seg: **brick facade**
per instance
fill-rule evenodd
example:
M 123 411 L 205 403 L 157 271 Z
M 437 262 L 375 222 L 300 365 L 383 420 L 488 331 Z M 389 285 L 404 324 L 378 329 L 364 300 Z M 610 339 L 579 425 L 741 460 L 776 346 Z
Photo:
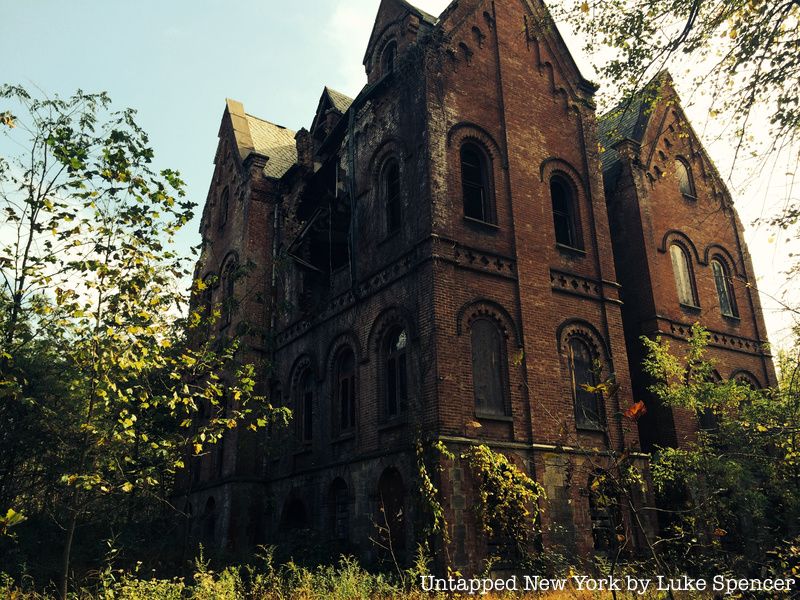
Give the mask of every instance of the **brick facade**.
M 415 441 L 439 439 L 456 452 L 480 441 L 504 452 L 545 487 L 542 543 L 585 556 L 594 550 L 588 486 L 592 475 L 608 463 L 609 452 L 639 448 L 639 430 L 621 415 L 643 392 L 638 335 L 659 333 L 680 340 L 698 317 L 713 330 L 723 378 L 745 371 L 761 385 L 774 382 L 757 295 L 738 278 L 734 287 L 739 319 L 722 318 L 714 308 L 714 279 L 707 276 L 710 257 L 723 253 L 736 276 L 752 281 L 752 268 L 729 197 L 692 133 L 681 137 L 669 128 L 690 131 L 676 103 L 658 103 L 639 139 L 616 142 L 613 166 L 601 160 L 592 84 L 582 77 L 542 4 L 537 1 L 455 1 L 437 20 L 400 0 L 382 0 L 364 62 L 369 82 L 354 101 L 326 87 L 310 129 L 294 132 L 246 114 L 241 104 L 229 100 L 223 117 L 215 171 L 202 219 L 203 247 L 195 276 L 216 282 L 211 300 L 222 305 L 233 296 L 214 335 L 246 330 L 246 358 L 263 365 L 261 385 L 272 401 L 294 409 L 289 430 L 255 434 L 229 433 L 219 451 L 201 459 L 198 476 L 178 491 L 192 507 L 191 535 L 217 547 L 239 549 L 288 538 L 295 529 L 322 544 L 344 545 L 369 559 L 381 555 L 372 541 L 390 519 L 393 547 L 408 560 L 421 525 L 417 499 Z M 439 483 L 450 529 L 452 562 L 465 573 L 480 567 L 488 542 L 475 524 L 475 495 L 466 464 L 446 461 Z M 690 313 L 678 306 L 667 244 L 674 231 L 691 239 L 700 310 Z M 613 375 L 620 390 L 607 399 L 576 398 L 573 382 L 582 349 L 599 365 L 604 379 Z M 678 443 L 697 430 L 695 417 L 653 410 L 642 440 Z M 654 179 L 653 167 L 679 152 L 691 162 L 698 199 L 683 200 L 666 165 Z M 554 215 L 554 185 L 561 185 L 567 199 L 563 216 Z M 227 280 L 230 264 L 248 276 Z M 636 458 L 646 470 L 646 454 Z

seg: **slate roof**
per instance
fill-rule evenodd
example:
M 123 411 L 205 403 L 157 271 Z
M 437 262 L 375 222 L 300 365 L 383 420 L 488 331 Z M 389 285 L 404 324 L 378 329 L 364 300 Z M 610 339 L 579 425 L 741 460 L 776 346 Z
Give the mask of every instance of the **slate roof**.
M 297 155 L 295 137 L 295 132 L 286 128 L 247 114 L 246 115 L 255 152 L 269 158 L 263 173 L 268 177 L 279 178 L 297 161 Z
M 405 5 L 410 10 L 415 13 L 424 21 L 432 25 L 436 23 L 438 19 L 432 15 L 414 6 L 408 2 L 404 0 L 400 0 L 401 4 Z
M 325 88 L 331 101 L 336 109 L 343 114 L 346 112 L 353 102 L 353 99 L 338 91 L 326 86 Z
M 648 119 L 650 104 L 642 94 L 638 94 L 630 99 L 624 101 L 603 115 L 598 118 L 598 131 L 602 149 L 601 160 L 604 173 L 614 168 L 619 160 L 618 153 L 611 147 L 616 143 L 625 139 L 629 139 L 641 142 Z

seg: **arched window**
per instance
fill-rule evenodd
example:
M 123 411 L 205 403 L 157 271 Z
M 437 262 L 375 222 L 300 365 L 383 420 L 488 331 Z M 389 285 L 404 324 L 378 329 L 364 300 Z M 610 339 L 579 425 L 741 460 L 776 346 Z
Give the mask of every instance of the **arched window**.
M 379 514 L 377 522 L 381 528 L 380 533 L 383 538 L 381 546 L 389 549 L 400 559 L 405 555 L 405 491 L 402 477 L 396 468 L 390 466 L 382 474 L 379 480 L 378 487 Z
M 587 429 L 603 429 L 603 420 L 601 414 L 601 401 L 598 393 L 587 390 L 585 386 L 596 386 L 598 382 L 594 364 L 594 356 L 588 343 L 579 337 L 571 336 L 568 341 L 567 348 L 572 393 L 575 411 L 577 427 Z
M 685 196 L 692 198 L 696 197 L 694 185 L 690 168 L 682 159 L 677 159 L 675 162 L 675 169 L 678 180 L 680 192 Z
M 491 206 L 490 180 L 487 156 L 476 144 L 466 143 L 461 148 L 460 155 L 461 175 L 464 215 L 470 218 L 490 223 L 494 222 Z
M 476 412 L 498 415 L 506 414 L 505 385 L 507 378 L 507 370 L 503 336 L 495 323 L 485 318 L 480 318 L 471 323 L 471 341 L 473 386 Z
M 617 548 L 618 544 L 617 535 L 623 534 L 618 500 L 608 480 L 608 474 L 597 470 L 589 479 L 589 508 L 594 546 L 594 550 L 600 554 L 609 554 Z
M 402 199 L 400 191 L 400 174 L 398 162 L 394 159 L 391 159 L 386 162 L 381 172 L 381 191 L 386 213 L 386 228 L 387 234 L 392 234 L 400 230 L 402 221 Z
M 337 417 L 337 426 L 340 432 L 348 432 L 354 428 L 356 411 L 355 402 L 355 355 L 348 347 L 340 353 L 336 363 L 335 374 L 335 402 L 334 413 Z
M 580 248 L 582 244 L 578 238 L 576 227 L 575 210 L 575 196 L 570 185 L 560 177 L 555 176 L 550 181 L 550 188 L 556 243 L 563 246 L 574 248 Z
M 384 348 L 385 362 L 385 417 L 390 418 L 398 416 L 405 408 L 407 397 L 407 334 L 406 330 L 398 327 L 390 331 L 386 339 Z
M 340 478 L 336 478 L 331 485 L 329 492 L 329 518 L 331 537 L 335 540 L 347 540 L 349 532 L 348 489 L 345 482 Z
M 393 40 L 385 45 L 381 55 L 381 75 L 386 75 L 394 71 L 397 51 L 397 43 Z
M 228 219 L 229 207 L 229 191 L 228 187 L 225 187 L 221 195 L 220 200 L 219 213 L 218 224 L 218 228 L 221 229 L 226 225 Z
M 711 260 L 711 267 L 714 278 L 721 314 L 730 317 L 738 318 L 738 312 L 733 291 L 732 280 L 726 264 L 716 258 Z
M 231 323 L 235 306 L 235 300 L 234 296 L 235 286 L 235 276 L 237 267 L 237 263 L 236 259 L 232 257 L 225 262 L 222 271 L 222 291 L 223 293 L 222 306 L 223 317 L 220 324 L 222 328 Z
M 281 532 L 286 532 L 300 530 L 308 528 L 308 518 L 305 505 L 299 498 L 291 498 L 286 501 L 281 515 L 280 528 Z
M 313 417 L 314 405 L 314 377 L 309 369 L 300 377 L 296 393 L 295 407 L 299 418 L 299 435 L 302 442 L 309 443 L 313 440 L 313 427 L 314 421 Z
M 202 518 L 202 542 L 208 547 L 213 547 L 215 539 L 216 527 L 216 505 L 214 497 L 209 497 L 205 505 L 205 506 Z
M 696 297 L 695 290 L 689 258 L 685 250 L 679 245 L 673 243 L 670 247 L 670 254 L 676 285 L 679 303 L 687 306 L 696 307 L 699 305 Z

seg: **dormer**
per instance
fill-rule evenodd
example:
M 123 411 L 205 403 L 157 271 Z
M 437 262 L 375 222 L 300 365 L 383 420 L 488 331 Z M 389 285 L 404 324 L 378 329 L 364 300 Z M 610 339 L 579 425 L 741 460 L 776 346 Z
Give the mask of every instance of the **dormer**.
M 417 40 L 420 31 L 434 26 L 437 21 L 435 17 L 411 5 L 403 0 L 382 0 L 376 18 L 364 58 L 364 63 L 369 85 L 373 84 L 394 71 L 397 64 L 397 60 L 408 47 Z
M 310 129 L 310 134 L 317 143 L 323 142 L 329 133 L 334 129 L 341 118 L 347 111 L 353 100 L 347 96 L 330 88 L 325 87 L 319 101 L 316 113 Z

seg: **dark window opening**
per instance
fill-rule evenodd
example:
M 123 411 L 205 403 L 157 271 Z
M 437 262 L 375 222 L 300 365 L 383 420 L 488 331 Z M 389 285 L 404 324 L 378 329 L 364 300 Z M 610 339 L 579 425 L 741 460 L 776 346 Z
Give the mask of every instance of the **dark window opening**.
M 506 373 L 506 364 L 504 348 L 504 338 L 496 325 L 487 319 L 476 319 L 471 326 L 472 369 L 475 406 L 477 412 L 498 415 L 506 415 L 505 389 Z
M 589 507 L 592 530 L 594 549 L 598 554 L 609 555 L 616 551 L 620 541 L 618 536 L 624 537 L 621 521 L 618 501 L 612 490 L 607 479 L 608 475 L 601 472 L 593 475 L 589 482 Z
M 462 146 L 460 154 L 463 203 L 464 215 L 470 218 L 490 223 L 494 221 L 490 206 L 491 201 L 487 162 L 484 152 L 473 144 L 466 144 Z
M 398 416 L 405 408 L 407 397 L 407 332 L 403 329 L 397 328 L 391 332 L 386 341 L 385 358 L 385 373 L 386 377 L 385 394 L 385 413 L 388 418 Z
M 330 529 L 333 540 L 343 541 L 348 539 L 349 531 L 348 490 L 346 483 L 341 478 L 337 478 L 332 484 L 329 492 Z
M 348 349 L 341 354 L 338 360 L 336 374 L 336 392 L 337 400 L 336 405 L 340 431 L 344 432 L 352 430 L 355 425 L 355 358 L 353 352 Z
M 379 503 L 378 508 L 379 512 L 377 523 L 381 538 L 381 545 L 385 548 L 384 559 L 390 559 L 393 554 L 398 560 L 403 561 L 405 557 L 406 542 L 405 523 L 405 492 L 402 478 L 397 469 L 390 467 L 383 472 L 380 478 L 378 487 Z
M 229 190 L 226 186 L 223 191 L 220 198 L 219 217 L 219 222 L 218 226 L 221 230 L 226 224 L 228 219 L 229 207 Z
M 312 374 L 307 372 L 302 378 L 299 388 L 297 405 L 300 415 L 300 439 L 305 443 L 310 443 L 313 439 L 313 429 L 314 421 L 313 417 L 314 405 L 314 383 Z
M 558 178 L 553 178 L 550 183 L 550 187 L 554 224 L 556 242 L 561 245 L 573 248 L 580 248 L 581 244 L 578 238 L 576 229 L 575 208 L 575 198 L 570 186 L 565 182 Z
M 287 501 L 282 512 L 280 526 L 281 531 L 286 532 L 300 530 L 308 528 L 308 518 L 306 508 L 304 504 L 301 500 L 294 498 Z
M 402 200 L 400 190 L 400 174 L 398 164 L 396 160 L 391 160 L 385 166 L 382 173 L 382 186 L 383 198 L 386 210 L 386 229 L 388 234 L 395 233 L 401 228 L 402 216 Z
M 234 297 L 235 287 L 236 271 L 238 266 L 235 260 L 229 260 L 222 270 L 222 285 L 223 295 L 221 327 L 225 327 L 231 323 L 236 306 L 235 295 Z
M 601 416 L 601 404 L 598 392 L 589 391 L 586 386 L 597 386 L 597 379 L 593 356 L 588 344 L 583 340 L 577 337 L 570 337 L 568 344 L 569 362 L 572 392 L 575 410 L 577 428 L 601 429 L 603 424 Z

